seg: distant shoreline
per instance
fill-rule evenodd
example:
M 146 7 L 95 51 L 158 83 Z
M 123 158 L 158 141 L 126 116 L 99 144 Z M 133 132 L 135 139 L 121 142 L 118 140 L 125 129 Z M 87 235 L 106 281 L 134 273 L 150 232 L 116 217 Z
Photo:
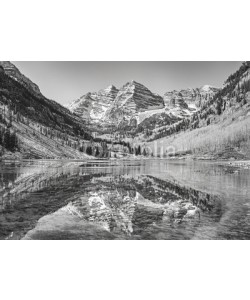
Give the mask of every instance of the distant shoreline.
M 114 158 L 110 159 L 100 158 L 95 157 L 86 159 L 62 158 L 22 158 L 21 155 L 16 155 L 19 153 L 13 153 L 13 155 L 3 156 L 5 157 L 0 157 L 0 162 L 16 162 L 18 163 L 28 161 L 61 161 L 84 162 L 95 162 L 108 161 L 112 162 L 117 161 L 130 161 L 149 160 L 153 160 L 182 161 L 204 161 L 218 163 L 222 163 L 233 167 L 250 168 L 250 160 L 248 159 L 244 160 L 240 159 L 220 158 L 219 159 L 212 156 L 184 156 L 158 157 L 154 157 L 136 156 L 136 158 L 127 157 L 119 158 Z

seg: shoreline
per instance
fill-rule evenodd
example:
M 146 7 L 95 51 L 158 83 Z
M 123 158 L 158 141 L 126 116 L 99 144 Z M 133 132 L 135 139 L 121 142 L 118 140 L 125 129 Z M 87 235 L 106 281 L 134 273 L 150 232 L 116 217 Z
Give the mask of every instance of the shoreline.
M 236 167 L 250 168 L 250 160 L 248 159 L 244 160 L 240 159 L 239 160 L 235 159 L 226 159 L 220 158 L 220 159 L 210 156 L 209 157 L 203 156 L 182 156 L 160 157 L 153 157 L 137 156 L 136 158 L 128 157 L 118 158 L 106 159 L 93 157 L 87 159 L 71 158 L 23 158 L 22 156 L 14 154 L 15 155 L 9 155 L 0 157 L 0 162 L 14 162 L 19 163 L 29 161 L 61 161 L 84 162 L 93 162 L 91 161 L 100 162 L 104 162 L 109 161 L 111 162 L 125 160 L 129 161 L 148 160 L 166 160 L 171 161 L 175 160 L 194 161 L 204 161 L 217 163 L 221 163 L 225 164 L 229 166 Z

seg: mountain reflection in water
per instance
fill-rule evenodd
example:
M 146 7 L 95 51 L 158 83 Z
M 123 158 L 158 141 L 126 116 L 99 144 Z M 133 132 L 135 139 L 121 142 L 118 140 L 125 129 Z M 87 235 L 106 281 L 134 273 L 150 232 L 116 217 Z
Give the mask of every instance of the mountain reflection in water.
M 250 239 L 250 206 L 249 193 L 250 189 L 249 170 L 239 170 L 212 163 L 154 160 L 144 160 L 142 161 L 90 161 L 85 163 L 81 162 L 36 161 L 24 162 L 19 165 L 2 163 L 0 171 L 0 239 L 157 239 Z

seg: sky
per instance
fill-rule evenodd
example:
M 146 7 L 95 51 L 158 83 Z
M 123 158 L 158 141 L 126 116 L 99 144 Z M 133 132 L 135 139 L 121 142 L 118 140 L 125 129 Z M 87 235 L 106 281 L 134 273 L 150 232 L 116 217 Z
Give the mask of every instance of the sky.
M 195 88 L 207 84 L 220 88 L 229 75 L 237 70 L 242 62 L 200 62 L 196 61 L 176 62 L 173 61 L 169 62 L 128 62 L 124 61 L 118 62 L 99 61 L 94 62 L 86 61 L 73 62 L 53 61 L 13 61 L 20 71 L 31 80 L 38 85 L 43 95 L 62 104 L 67 104 L 88 92 L 95 92 L 112 84 L 119 88 L 129 81 L 134 80 L 144 85 L 153 92 L 162 95 L 168 91 L 189 88 Z

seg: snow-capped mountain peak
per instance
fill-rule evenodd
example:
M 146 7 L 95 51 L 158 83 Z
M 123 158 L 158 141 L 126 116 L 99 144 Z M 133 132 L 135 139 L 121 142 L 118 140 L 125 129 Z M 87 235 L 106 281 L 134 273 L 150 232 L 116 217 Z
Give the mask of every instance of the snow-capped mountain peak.
M 112 84 L 108 86 L 103 90 L 107 92 L 113 91 L 118 89 L 113 85 Z
M 152 92 L 142 84 L 134 80 L 130 80 L 118 89 L 112 84 L 98 92 L 88 93 L 73 102 L 69 107 L 70 110 L 80 116 L 84 119 L 93 122 L 97 122 L 112 123 L 116 124 L 122 121 L 131 122 L 129 121 L 136 117 L 139 124 L 141 119 L 152 114 L 158 113 L 166 108 L 168 110 L 173 110 L 176 114 L 176 109 L 189 114 L 195 111 L 202 106 L 203 102 L 208 101 L 215 94 L 218 89 L 213 87 L 210 85 L 205 85 L 199 88 L 190 88 L 177 91 L 177 90 L 165 93 L 164 98 L 157 94 Z M 139 115 L 143 117 L 138 119 Z
M 78 99 L 74 100 L 68 107 L 71 111 L 75 113 L 81 117 L 85 120 L 91 120 L 95 122 L 99 122 L 104 116 L 107 110 L 111 105 L 116 97 L 119 90 L 113 85 L 109 85 L 109 86 L 96 92 L 89 92 Z
M 201 91 L 208 92 L 215 90 L 213 89 L 219 89 L 210 85 L 203 85 L 200 89 Z
M 141 111 L 154 110 L 164 108 L 164 103 L 162 97 L 152 92 L 142 84 L 135 81 L 136 80 L 131 80 L 118 89 L 113 84 L 97 92 L 85 94 L 85 95 L 74 101 L 68 106 L 71 111 L 76 113 L 84 119 L 90 120 L 94 122 L 98 122 L 105 119 L 106 121 L 112 119 L 113 121 L 122 118 L 126 115 L 128 118 L 132 117 L 134 113 Z
M 177 104 L 184 107 L 184 106 L 188 105 L 190 107 L 195 108 L 201 107 L 203 103 L 207 101 L 212 98 L 219 89 L 220 88 L 217 88 L 207 84 L 199 88 L 190 88 L 184 89 L 177 91 L 175 90 L 165 93 L 164 97 L 165 105 L 171 107 Z
M 131 80 L 121 87 L 117 95 L 113 104 L 107 112 L 106 116 L 105 114 L 106 119 L 113 120 L 121 120 L 125 118 L 127 120 L 131 119 L 135 114 L 139 112 L 152 110 L 164 108 L 164 103 L 162 97 L 153 93 L 146 87 L 142 84 L 135 81 L 136 80 Z

